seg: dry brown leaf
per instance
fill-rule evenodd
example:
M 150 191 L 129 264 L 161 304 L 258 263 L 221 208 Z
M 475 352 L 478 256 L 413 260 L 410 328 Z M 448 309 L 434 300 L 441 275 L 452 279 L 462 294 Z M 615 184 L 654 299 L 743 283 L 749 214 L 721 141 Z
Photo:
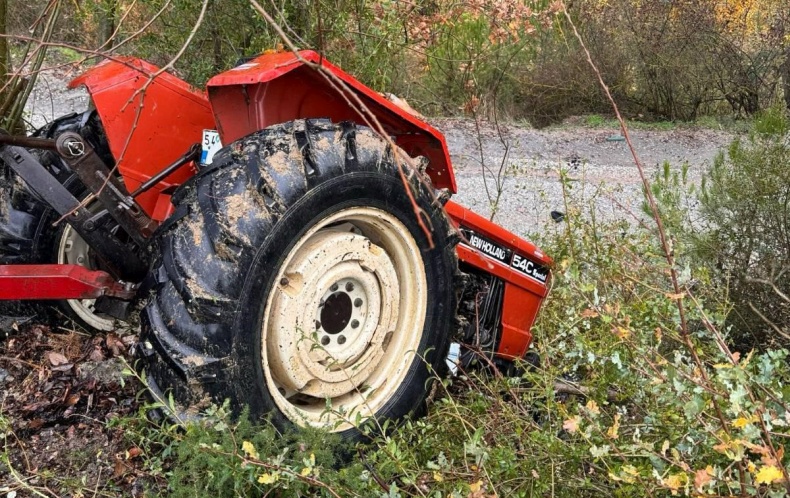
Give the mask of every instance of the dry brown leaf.
M 93 349 L 89 355 L 89 360 L 96 362 L 100 362 L 105 360 L 104 355 L 101 350 L 97 347 Z
M 701 491 L 701 489 L 713 479 L 706 469 L 700 469 L 695 472 L 694 484 L 696 489 Z
M 120 356 L 125 349 L 125 345 L 121 339 L 115 334 L 109 333 L 106 337 L 105 341 L 108 348 L 112 353 L 113 356 Z
M 579 424 L 581 417 L 577 415 L 568 419 L 563 422 L 563 429 L 570 433 L 574 433 L 578 430 Z
M 68 359 L 62 354 L 54 351 L 51 351 L 46 354 L 48 360 L 52 366 L 59 366 L 64 365 L 69 363 Z
M 599 313 L 594 310 L 588 308 L 584 310 L 583 310 L 581 314 L 582 319 L 583 318 L 593 318 L 599 316 Z

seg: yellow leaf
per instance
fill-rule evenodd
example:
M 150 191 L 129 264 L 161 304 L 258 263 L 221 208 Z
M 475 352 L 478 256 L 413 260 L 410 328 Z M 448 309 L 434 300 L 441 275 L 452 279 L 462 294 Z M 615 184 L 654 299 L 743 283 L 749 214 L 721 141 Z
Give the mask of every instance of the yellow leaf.
M 749 461 L 747 465 L 747 469 L 750 473 L 754 473 L 755 469 L 756 471 L 756 466 L 753 462 Z
M 308 475 L 312 472 L 313 469 L 310 467 L 304 467 L 300 473 L 301 476 L 304 477 Z
M 600 414 L 600 410 L 597 403 L 593 400 L 591 399 L 585 404 L 586 408 L 592 415 L 596 415 Z
M 619 326 L 617 326 L 612 328 L 612 332 L 620 339 L 627 339 L 631 334 L 630 330 L 626 328 Z
M 664 455 L 665 455 L 670 446 L 670 444 L 668 440 L 665 440 L 662 445 L 661 450 L 661 454 Z
M 674 300 L 679 300 L 683 298 L 685 296 L 685 292 L 680 292 L 682 293 L 667 293 L 665 294 L 669 299 Z
M 755 482 L 758 484 L 770 484 L 775 481 L 780 480 L 783 478 L 782 472 L 774 466 L 771 465 L 762 467 L 757 473 L 755 477 Z
M 433 477 L 434 481 L 439 482 L 443 482 L 443 476 L 438 472 L 433 472 Z
M 664 485 L 668 487 L 672 491 L 673 495 L 683 484 L 686 479 L 685 474 L 672 474 L 664 480 Z
M 577 415 L 568 419 L 563 422 L 563 429 L 570 433 L 574 433 L 578 430 L 579 424 L 581 417 Z
M 248 441 L 243 441 L 242 449 L 245 455 L 253 459 L 259 459 L 259 455 L 257 451 L 252 443 Z
M 628 483 L 634 483 L 637 476 L 639 476 L 639 471 L 635 466 L 631 465 L 624 465 L 621 470 L 622 480 Z
M 470 486 L 470 490 L 472 493 L 476 493 L 480 491 L 482 487 L 483 483 L 483 481 L 482 480 L 478 480 L 478 481 L 469 485 Z
M 278 474 L 273 474 L 265 473 L 260 476 L 257 478 L 258 483 L 265 484 L 271 484 L 277 481 L 278 479 Z
M 739 418 L 735 420 L 732 424 L 734 427 L 738 428 L 742 428 L 749 424 L 749 420 L 743 417 L 739 417 Z
M 615 414 L 614 421 L 613 425 L 607 430 L 607 436 L 612 439 L 617 439 L 619 435 L 618 433 L 619 429 L 621 415 L 619 414 Z

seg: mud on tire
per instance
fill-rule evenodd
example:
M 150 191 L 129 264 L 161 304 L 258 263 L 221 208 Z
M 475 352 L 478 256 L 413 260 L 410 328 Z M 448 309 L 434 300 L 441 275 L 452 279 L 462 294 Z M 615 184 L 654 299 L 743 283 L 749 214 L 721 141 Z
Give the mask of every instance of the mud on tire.
M 181 410 L 195 411 L 228 398 L 236 411 L 248 406 L 253 417 L 269 416 L 276 425 L 322 426 L 353 439 L 360 437 L 358 423 L 371 417 L 397 419 L 421 411 L 436 371 L 443 372 L 455 315 L 453 279 L 457 269 L 453 235 L 443 210 L 417 170 L 408 165 L 403 169 L 431 239 L 420 226 L 389 145 L 371 130 L 346 123 L 336 125 L 326 120 L 307 120 L 270 127 L 238 141 L 216 153 L 212 166 L 183 185 L 173 197 L 177 212 L 161 230 L 155 292 L 142 316 L 141 361 L 155 391 L 171 391 Z

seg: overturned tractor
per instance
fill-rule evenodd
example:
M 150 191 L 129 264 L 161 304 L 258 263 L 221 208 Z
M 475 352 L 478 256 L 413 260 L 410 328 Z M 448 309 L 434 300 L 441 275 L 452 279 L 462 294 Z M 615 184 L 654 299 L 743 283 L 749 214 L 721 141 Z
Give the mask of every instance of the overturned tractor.
M 0 135 L 0 299 L 17 306 L 49 299 L 88 328 L 108 330 L 143 299 L 138 365 L 146 373 L 151 391 L 172 395 L 180 410 L 191 411 L 228 399 L 236 410 L 249 406 L 252 416 L 270 416 L 276 424 L 323 427 L 354 439 L 362 422 L 372 417 L 398 419 L 420 412 L 434 379 L 447 371 L 451 343 L 462 344 L 461 360 L 480 352 L 502 366 L 525 355 L 532 338 L 530 330 L 547 291 L 551 260 L 533 245 L 448 199 L 457 189 L 444 137 L 437 130 L 310 51 L 264 55 L 210 79 L 204 93 L 142 61 L 128 57 L 102 63 L 70 83 L 88 87 L 95 110 L 58 119 L 29 137 Z

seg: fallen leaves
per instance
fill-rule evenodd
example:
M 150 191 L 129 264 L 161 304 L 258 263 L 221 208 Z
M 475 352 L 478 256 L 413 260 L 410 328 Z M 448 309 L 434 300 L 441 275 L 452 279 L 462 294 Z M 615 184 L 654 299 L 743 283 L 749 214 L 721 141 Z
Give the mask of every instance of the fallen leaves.
M 141 387 L 132 381 L 121 387 L 117 376 L 106 375 L 102 380 L 96 378 L 99 373 L 118 372 L 127 365 L 124 358 L 135 335 L 97 334 L 92 336 L 72 331 L 64 332 L 40 325 L 20 327 L 19 333 L 0 343 L 0 369 L 9 373 L 15 380 L 2 385 L 3 416 L 9 421 L 8 429 L 18 437 L 9 439 L 10 454 L 24 455 L 24 461 L 14 462 L 30 476 L 57 476 L 64 479 L 76 476 L 92 483 L 110 482 L 109 477 L 114 476 L 114 490 L 134 485 L 141 477 L 141 450 L 134 446 L 124 449 L 121 431 L 104 423 L 110 418 L 137 411 L 136 394 Z M 85 455 L 85 460 L 76 461 L 74 455 Z
M 563 429 L 570 433 L 574 433 L 578 430 L 580 421 L 581 421 L 581 417 L 577 415 L 568 419 L 563 422 Z
M 67 364 L 69 363 L 68 359 L 63 355 L 57 352 L 51 351 L 46 354 L 46 356 L 50 364 L 55 367 Z
M 762 466 L 755 476 L 755 482 L 758 484 L 769 484 L 783 479 L 783 473 L 776 467 L 772 465 Z

